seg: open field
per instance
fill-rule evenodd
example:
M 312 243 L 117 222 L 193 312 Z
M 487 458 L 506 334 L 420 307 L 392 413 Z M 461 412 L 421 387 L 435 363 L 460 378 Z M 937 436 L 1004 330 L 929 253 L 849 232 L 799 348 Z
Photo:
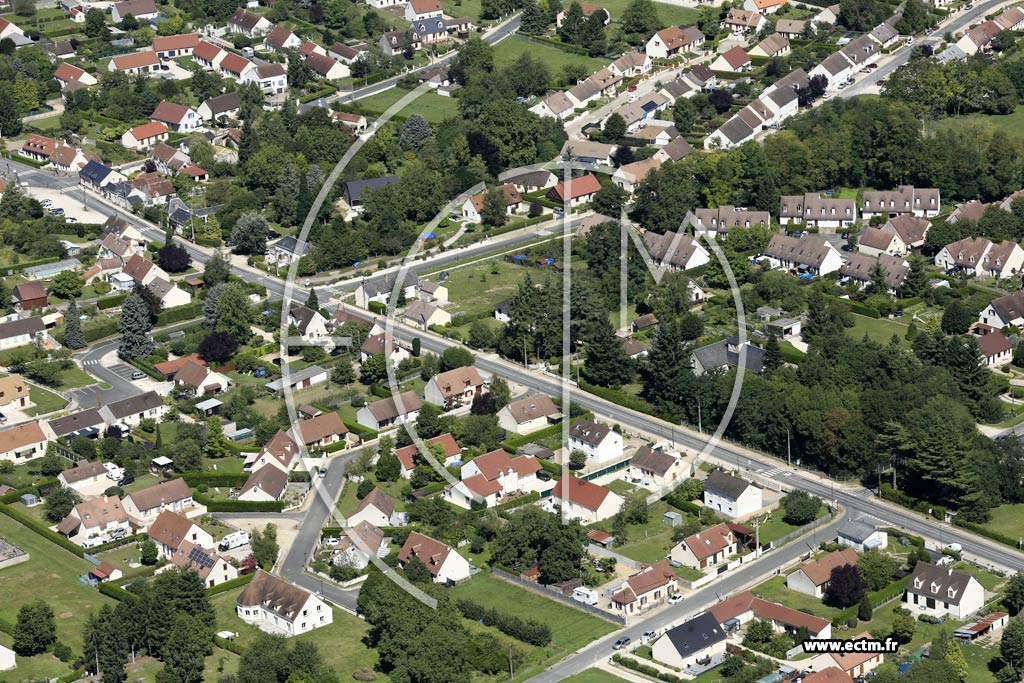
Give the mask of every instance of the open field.
M 496 304 L 515 295 L 519 282 L 529 272 L 537 277 L 537 273 L 529 271 L 526 267 L 515 265 L 505 261 L 492 260 L 450 270 L 449 278 L 444 283 L 449 292 L 450 310 L 453 314 L 473 315 L 492 311 Z
M 781 575 L 774 577 L 750 590 L 753 594 L 771 602 L 776 602 L 818 617 L 831 620 L 840 610 L 823 604 L 820 599 L 794 591 L 786 587 L 786 577 Z
M 1018 537 L 1024 527 L 1024 504 L 1005 504 L 994 508 L 991 512 L 991 519 L 983 525 L 992 530 L 1006 535 L 1012 538 Z
M 429 92 L 420 96 L 401 113 L 406 116 L 413 113 L 420 113 L 429 123 L 438 124 L 445 120 L 459 115 L 458 105 L 455 99 L 448 97 L 443 97 L 433 92 Z M 357 101 L 357 106 L 366 113 L 375 117 L 380 115 L 410 91 L 395 87 Z
M 962 117 L 942 119 L 930 125 L 936 129 L 958 129 L 976 126 L 998 128 L 1011 135 L 1018 136 L 1024 135 L 1024 106 L 1018 106 L 1013 113 L 1004 115 L 994 115 L 974 114 Z
M 61 383 L 59 389 L 64 390 L 78 388 L 94 384 L 97 380 L 87 373 L 77 365 L 61 373 Z
M 760 525 L 760 543 L 765 544 L 776 540 L 800 528 L 788 523 L 783 520 L 781 512 L 774 512 L 768 521 Z M 817 519 L 827 514 L 827 509 L 823 506 L 818 512 Z
M 572 651 L 615 630 L 614 625 L 575 609 L 561 604 L 486 574 L 479 574 L 468 582 L 453 588 L 452 592 L 456 598 L 470 599 L 484 606 L 491 607 L 525 619 L 536 619 L 550 626 L 552 633 L 552 646 Z
M 365 646 L 362 641 L 369 627 L 365 622 L 342 610 L 334 609 L 332 624 L 295 637 L 291 642 L 306 641 L 316 644 L 326 663 L 335 669 L 339 675 L 339 680 L 351 680 L 353 672 L 359 668 L 372 668 L 377 660 L 376 652 Z M 235 611 L 235 602 L 242 588 L 214 596 L 213 601 L 217 616 L 217 629 L 238 632 L 236 640 L 242 647 L 248 647 L 260 631 L 239 618 Z M 378 672 L 377 680 L 386 682 L 388 678 Z
M 516 61 L 524 53 L 528 53 L 532 57 L 546 64 L 553 78 L 557 78 L 567 64 L 581 64 L 591 73 L 607 65 L 610 60 L 601 58 L 593 58 L 564 51 L 555 46 L 529 40 L 515 34 L 503 40 L 494 47 L 494 58 L 496 67 L 501 68 Z
M 678 25 L 686 26 L 696 24 L 699 14 L 697 10 L 679 6 L 662 3 L 655 0 L 654 4 L 659 18 L 665 26 Z M 630 4 L 630 0 L 606 0 L 600 4 L 607 9 L 611 16 L 612 25 L 608 28 L 613 34 L 616 29 L 615 25 L 620 21 L 623 13 Z
M 595 668 L 591 668 L 565 679 L 563 683 L 627 683 L 626 679 L 621 678 L 611 673 Z
M 894 334 L 898 337 L 902 346 L 908 346 L 905 336 L 908 328 L 906 324 L 884 319 L 875 319 L 856 314 L 851 314 L 855 326 L 846 329 L 847 335 L 859 341 L 866 333 L 870 340 L 887 346 Z

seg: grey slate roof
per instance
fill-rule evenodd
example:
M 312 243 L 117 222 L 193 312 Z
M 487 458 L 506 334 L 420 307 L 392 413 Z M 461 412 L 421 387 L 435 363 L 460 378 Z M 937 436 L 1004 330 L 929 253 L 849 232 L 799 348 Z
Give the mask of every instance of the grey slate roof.
M 570 438 L 574 438 L 585 443 L 596 446 L 602 443 L 611 431 L 608 427 L 599 423 L 585 419 L 581 419 L 572 425 L 569 434 Z
M 973 577 L 965 573 L 919 561 L 916 565 L 910 580 L 907 585 L 907 590 L 918 594 L 937 599 L 943 602 L 959 605 L 965 590 Z
M 150 391 L 146 393 L 109 403 L 106 407 L 115 418 L 120 419 L 127 416 L 139 414 L 163 405 L 163 399 L 154 391 Z
M 354 181 L 350 181 L 345 184 L 345 197 L 350 206 L 355 202 L 361 201 L 362 193 L 369 190 L 373 190 L 390 184 L 399 182 L 400 179 L 396 176 L 387 176 L 385 177 Z
M 743 480 L 732 476 L 720 470 L 715 470 L 710 473 L 704 481 L 704 490 L 715 495 L 719 495 L 732 500 L 736 500 L 751 484 Z
M 850 539 L 858 543 L 862 543 L 870 538 L 870 537 L 876 530 L 874 526 L 860 520 L 848 520 L 838 529 L 838 535 L 842 537 Z
M 687 658 L 703 651 L 725 640 L 726 636 L 714 615 L 709 612 L 705 612 L 700 615 L 666 632 L 663 637 L 668 638 L 676 650 L 682 658 Z
M 706 371 L 728 367 L 733 368 L 737 367 L 739 362 L 739 353 L 729 349 L 730 344 L 735 345 L 738 339 L 734 336 L 728 339 L 719 341 L 694 350 L 693 355 Z M 763 370 L 764 350 L 756 346 L 746 345 L 745 370 L 759 375 Z

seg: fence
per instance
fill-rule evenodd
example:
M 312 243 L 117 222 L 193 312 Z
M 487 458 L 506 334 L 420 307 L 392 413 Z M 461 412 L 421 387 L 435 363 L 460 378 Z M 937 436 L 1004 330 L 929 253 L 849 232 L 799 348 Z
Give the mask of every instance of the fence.
M 782 537 L 771 542 L 768 548 L 776 548 L 781 546 L 789 541 L 831 521 L 834 513 L 830 512 L 824 516 L 787 534 Z
M 632 569 L 639 570 L 643 567 L 640 562 L 619 554 L 611 550 L 596 544 L 590 543 L 588 546 L 588 553 L 600 557 L 615 559 L 617 563 L 630 567 Z
M 514 574 L 492 567 L 491 572 L 499 578 L 518 585 L 530 591 L 559 602 L 597 617 L 622 626 L 626 625 L 625 616 L 617 615 L 597 607 L 585 604 L 577 601 L 555 589 L 530 582 Z

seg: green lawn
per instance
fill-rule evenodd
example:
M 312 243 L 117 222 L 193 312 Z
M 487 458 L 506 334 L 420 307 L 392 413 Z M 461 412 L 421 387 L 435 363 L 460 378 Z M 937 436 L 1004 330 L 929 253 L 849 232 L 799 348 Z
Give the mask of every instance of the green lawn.
M 613 674 L 596 668 L 591 668 L 565 679 L 562 683 L 628 683 L 628 681 Z
M 30 121 L 30 125 L 43 131 L 57 130 L 60 126 L 60 116 L 54 116 Z
M 960 646 L 968 665 L 968 673 L 964 683 L 991 683 L 994 679 L 994 671 L 990 670 L 990 663 L 997 667 L 1001 664 L 998 646 L 990 643 L 984 645 L 972 644 Z
M 475 315 L 493 310 L 495 305 L 514 295 L 520 282 L 529 269 L 500 260 L 489 260 L 480 263 L 452 269 L 449 277 L 445 284 L 448 289 L 452 312 L 468 315 Z
M 442 5 L 445 13 L 453 17 L 457 17 L 468 16 L 478 25 L 482 23 L 486 24 L 491 22 L 490 20 L 481 22 L 480 17 L 482 5 L 481 0 L 442 0 Z
M 963 563 L 954 564 L 954 569 L 973 575 L 985 589 L 987 591 L 993 592 L 1006 581 L 1006 578 L 997 575 L 991 572 Z
M 10 623 L 16 622 L 18 611 L 23 604 L 39 598 L 45 599 L 54 611 L 59 639 L 77 652 L 81 652 L 83 627 L 90 613 L 105 604 L 113 605 L 114 601 L 78 581 L 78 577 L 86 573 L 93 565 L 43 538 L 6 516 L 0 515 L 0 535 L 29 553 L 29 561 L 0 571 L 0 593 L 4 598 L 0 603 L 0 618 Z M 18 657 L 18 680 L 38 677 L 28 675 L 27 671 L 45 672 L 50 677 L 61 676 L 69 672 L 69 667 L 48 655 L 42 655 L 26 661 Z M 22 662 L 27 666 L 23 671 Z
M 1002 130 L 1011 135 L 1018 136 L 1024 135 L 1024 106 L 1018 106 L 1013 113 L 1005 115 L 993 115 L 975 114 L 963 117 L 943 119 L 932 125 L 938 128 L 960 128 L 978 125 L 985 127 L 994 127 Z
M 233 674 L 237 673 L 239 657 L 231 652 L 215 647 L 213 654 L 205 659 L 205 665 L 202 680 L 207 681 L 216 681 L 224 674 Z M 155 683 L 157 673 L 163 669 L 163 664 L 154 658 L 148 657 L 142 657 L 135 662 L 129 664 L 126 668 L 128 679 L 134 682 L 149 683 Z
M 791 590 L 785 586 L 786 577 L 781 575 L 773 577 L 767 581 L 751 589 L 753 594 L 766 600 L 784 605 L 824 619 L 831 620 L 840 610 L 826 605 L 818 598 Z
M 478 574 L 473 579 L 452 589 L 455 597 L 470 599 L 487 607 L 492 607 L 525 619 L 536 619 L 550 626 L 552 633 L 552 645 L 569 651 L 577 649 L 615 630 L 614 625 L 584 612 L 561 604 L 487 574 Z
M 373 668 L 377 659 L 377 653 L 363 644 L 362 640 L 368 629 L 367 623 L 342 610 L 334 609 L 332 624 L 298 636 L 290 640 L 294 642 L 301 640 L 316 643 L 326 663 L 335 669 L 339 675 L 339 680 L 351 680 L 353 672 L 359 668 Z M 238 633 L 236 640 L 244 649 L 257 637 L 258 629 L 242 621 L 235 612 L 235 602 L 242 588 L 215 595 L 212 601 L 216 610 L 218 630 L 229 630 Z M 387 682 L 387 677 L 379 673 L 376 680 Z
M 64 390 L 72 389 L 91 385 L 96 383 L 96 379 L 77 366 L 75 366 L 62 372 L 61 377 L 61 384 L 59 389 Z
M 609 64 L 609 60 L 601 58 L 592 58 L 567 52 L 552 45 L 532 41 L 520 36 L 515 35 L 503 40 L 494 47 L 494 58 L 496 67 L 502 67 L 514 62 L 524 53 L 528 53 L 532 57 L 541 61 L 547 65 L 553 78 L 558 78 L 565 66 L 569 64 L 581 64 L 591 73 Z
M 994 508 L 991 512 L 991 519 L 983 525 L 992 530 L 1006 535 L 1011 538 L 1015 538 L 1019 537 L 1024 526 L 1024 504 L 1005 504 Z
M 400 113 L 405 116 L 414 113 L 420 113 L 429 123 L 438 124 L 447 119 L 459 116 L 458 104 L 454 98 L 441 96 L 433 92 L 427 92 L 416 99 Z M 358 100 L 356 104 L 363 112 L 375 117 L 380 115 L 410 91 L 394 87 L 366 98 Z
M 773 512 L 770 519 L 766 522 L 760 525 L 759 540 L 762 545 L 776 540 L 800 528 L 784 521 L 781 511 Z M 827 514 L 827 509 L 823 506 L 819 511 L 817 517 L 819 518 Z
M 30 386 L 30 398 L 34 406 L 25 409 L 26 414 L 33 416 L 45 414 L 59 410 L 63 408 L 68 404 L 67 400 L 57 394 L 37 386 Z
M 674 545 L 672 541 L 673 529 L 662 521 L 663 514 L 671 508 L 665 503 L 660 501 L 650 506 L 648 523 L 640 525 L 629 525 L 628 530 L 628 543 L 615 547 L 615 551 L 627 557 L 641 562 L 652 563 L 665 558 Z M 611 533 L 610 521 L 601 527 Z
M 679 25 L 683 26 L 696 24 L 699 14 L 698 10 L 662 3 L 655 0 L 655 5 L 659 19 L 664 26 Z M 610 31 L 615 32 L 614 24 L 620 21 L 624 10 L 630 5 L 630 0 L 603 0 L 599 4 L 609 11 L 613 24 Z
M 908 328 L 906 324 L 884 319 L 875 319 L 856 314 L 851 314 L 854 325 L 846 330 L 848 336 L 860 340 L 866 333 L 871 340 L 880 344 L 887 345 L 895 333 L 899 339 L 902 347 L 910 344 L 904 339 Z

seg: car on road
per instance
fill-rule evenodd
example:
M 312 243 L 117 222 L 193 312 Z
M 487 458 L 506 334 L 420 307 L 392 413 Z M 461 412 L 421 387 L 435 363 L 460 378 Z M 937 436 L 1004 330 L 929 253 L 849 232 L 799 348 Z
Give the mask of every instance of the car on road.
M 649 642 L 653 640 L 657 637 L 657 633 L 652 630 L 648 630 L 643 633 L 642 639 Z
M 872 63 L 868 65 L 868 68 L 874 70 L 878 68 L 878 66 L 876 63 Z
M 678 604 L 683 601 L 683 595 L 680 593 L 675 593 L 669 597 L 668 602 L 671 606 L 672 605 Z
M 78 219 L 74 217 L 65 217 L 65 222 L 68 223 L 77 223 Z
M 626 648 L 631 643 L 631 639 L 627 637 L 621 637 L 615 641 L 612 647 L 613 650 L 621 650 Z
M 0 413 L 0 423 L 6 423 L 8 420 L 7 416 L 2 413 Z
M 630 85 L 627 90 L 630 92 L 636 92 L 637 88 L 637 85 L 635 84 L 631 85 Z
M 52 215 L 57 216 L 62 216 L 66 213 L 65 212 L 63 208 L 58 207 L 51 210 Z
M 318 475 L 322 478 L 326 476 L 327 472 L 327 468 L 325 467 L 320 467 L 318 471 Z
M 946 549 L 955 552 L 962 552 L 963 549 L 960 543 L 950 543 L 946 545 Z

